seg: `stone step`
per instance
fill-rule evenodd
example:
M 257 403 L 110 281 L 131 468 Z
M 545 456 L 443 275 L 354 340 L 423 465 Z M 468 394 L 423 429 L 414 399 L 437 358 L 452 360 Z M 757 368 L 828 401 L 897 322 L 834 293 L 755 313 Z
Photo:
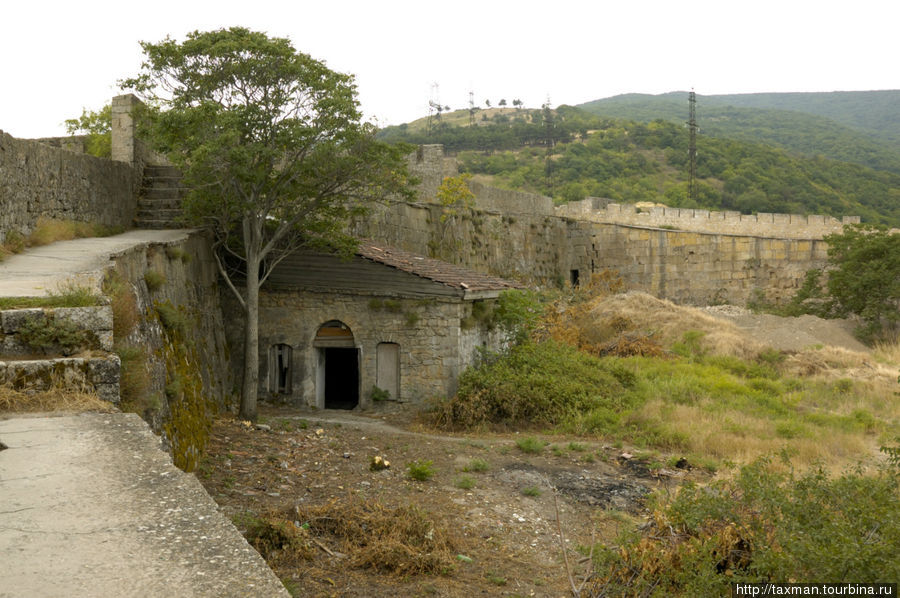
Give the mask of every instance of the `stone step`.
M 175 176 L 147 176 L 145 175 L 143 179 L 145 186 L 161 186 L 183 187 L 181 177 Z
M 144 167 L 143 174 L 145 178 L 154 177 L 172 177 L 180 179 L 181 175 L 180 171 L 175 167 L 171 166 L 161 166 L 149 165 Z
M 179 198 L 184 196 L 186 190 L 182 188 L 164 187 L 148 187 L 146 186 L 142 188 L 140 193 L 142 197 L 153 199 L 160 199 Z
M 180 223 L 168 220 L 154 219 L 145 219 L 139 218 L 134 221 L 137 228 L 148 229 L 162 229 L 173 230 L 187 228 L 187 227 Z
M 138 201 L 138 208 L 154 209 L 159 208 L 163 209 L 182 208 L 182 200 L 179 198 L 153 198 L 141 197 Z
M 184 213 L 179 209 L 159 209 L 147 210 L 139 209 L 137 215 L 138 219 L 165 220 L 170 220 L 174 221 L 180 219 Z

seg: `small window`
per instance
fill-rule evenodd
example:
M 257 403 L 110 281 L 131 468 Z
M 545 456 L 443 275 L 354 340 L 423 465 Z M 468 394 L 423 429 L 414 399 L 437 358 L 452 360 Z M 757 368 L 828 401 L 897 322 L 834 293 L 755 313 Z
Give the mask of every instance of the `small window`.
M 276 394 L 292 394 L 292 346 L 285 344 L 277 344 L 270 347 L 269 354 L 269 392 Z

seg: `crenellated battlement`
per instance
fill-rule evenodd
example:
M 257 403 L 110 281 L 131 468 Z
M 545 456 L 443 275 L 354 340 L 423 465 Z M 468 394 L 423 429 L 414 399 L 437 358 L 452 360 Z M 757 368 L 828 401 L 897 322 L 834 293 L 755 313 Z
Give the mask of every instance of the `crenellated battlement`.
M 859 216 L 846 216 L 841 219 L 822 215 L 807 215 L 772 213 L 761 213 L 748 215 L 733 211 L 717 211 L 657 206 L 643 209 L 631 204 L 619 204 L 596 198 L 587 199 L 557 207 L 555 212 L 560 216 L 611 224 L 618 224 L 708 233 L 727 234 L 768 238 L 820 239 L 827 235 L 842 232 L 845 225 L 859 223 Z

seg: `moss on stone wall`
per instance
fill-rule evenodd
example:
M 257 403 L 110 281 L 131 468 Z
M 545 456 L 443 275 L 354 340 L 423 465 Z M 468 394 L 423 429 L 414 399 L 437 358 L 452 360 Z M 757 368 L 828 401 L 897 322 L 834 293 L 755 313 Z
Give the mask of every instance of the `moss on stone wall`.
M 165 392 L 171 415 L 163 427 L 171 445 L 173 460 L 176 466 L 189 472 L 194 470 L 207 444 L 213 416 L 216 410 L 215 403 L 204 391 L 198 347 L 188 332 L 198 324 L 183 306 L 176 307 L 167 301 L 154 304 L 157 316 L 165 332 L 164 345 L 160 353 L 166 367 L 166 383 Z M 173 326 L 171 321 L 177 321 L 179 325 Z M 162 314 L 168 314 L 164 319 Z

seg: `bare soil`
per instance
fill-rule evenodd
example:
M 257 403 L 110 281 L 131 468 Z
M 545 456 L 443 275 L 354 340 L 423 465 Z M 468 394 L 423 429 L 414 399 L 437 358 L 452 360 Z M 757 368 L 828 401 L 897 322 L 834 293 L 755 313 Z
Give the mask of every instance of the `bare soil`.
M 867 353 L 872 351 L 854 336 L 853 331 L 856 325 L 852 321 L 844 319 L 824 319 L 809 314 L 796 317 L 784 317 L 768 314 L 755 314 L 746 309 L 734 306 L 723 305 L 703 308 L 707 313 L 732 322 L 748 335 L 756 341 L 782 351 L 799 351 L 813 347 L 828 345 L 853 351 Z
M 277 514 L 289 518 L 296 512 L 295 527 L 305 528 L 304 514 L 321 510 L 333 518 L 358 517 L 361 509 L 350 507 L 369 501 L 391 509 L 415 505 L 431 523 L 425 535 L 451 549 L 436 574 L 390 570 L 398 556 L 373 533 L 366 547 L 311 526 L 305 531 L 308 542 L 303 558 L 289 559 L 267 554 L 269 563 L 295 595 L 368 597 L 419 596 L 572 596 L 561 547 L 565 545 L 576 584 L 589 569 L 585 548 L 595 541 L 611 547 L 622 527 L 646 518 L 645 496 L 656 487 L 670 490 L 687 480 L 704 482 L 710 475 L 681 462 L 682 468 L 660 464 L 676 460 L 658 456 L 653 464 L 634 456 L 628 448 L 608 446 L 600 439 L 547 437 L 521 432 L 453 435 L 428 429 L 418 422 L 412 406 L 389 404 L 376 412 L 308 411 L 261 404 L 260 426 L 225 418 L 215 421 L 208 450 L 197 475 L 227 515 L 235 517 L 240 528 L 243 515 Z M 751 340 L 785 351 L 801 351 L 817 345 L 831 345 L 864 352 L 868 350 L 852 336 L 852 323 L 804 316 L 797 318 L 757 315 L 732 306 L 705 308 L 708 313 L 734 322 Z M 432 461 L 435 474 L 428 481 L 413 481 L 407 474 L 407 465 L 414 461 Z M 549 444 L 538 453 L 525 453 L 515 443 L 531 435 Z M 371 472 L 370 463 L 376 455 L 390 462 L 389 469 Z M 475 459 L 487 462 L 486 471 L 469 471 Z M 364 567 L 356 552 L 368 550 Z M 464 489 L 463 478 L 469 477 L 475 485 Z
M 367 415 L 339 411 L 311 412 L 263 405 L 259 427 L 231 419 L 216 420 L 208 450 L 197 475 L 227 515 L 241 519 L 241 514 L 295 513 L 362 500 L 375 501 L 389 508 L 415 504 L 433 523 L 434 535 L 441 534 L 451 543 L 450 565 L 437 574 L 398 574 L 371 564 L 366 567 L 353 566 L 355 548 L 330 533 L 310 533 L 311 558 L 285 563 L 290 559 L 268 558 L 276 573 L 301 596 L 571 596 L 561 546 L 565 545 L 578 581 L 588 567 L 587 559 L 576 548 L 590 546 L 592 539 L 611 544 L 623 523 L 644 514 L 644 496 L 651 490 L 707 476 L 695 470 L 648 464 L 624 450 L 583 439 L 543 438 L 550 444 L 537 454 L 521 452 L 514 441 L 528 435 L 519 433 L 454 436 L 427 432 L 416 422 L 408 407 Z M 436 474 L 428 481 L 413 481 L 407 475 L 408 462 L 431 460 Z M 391 463 L 387 470 L 371 472 L 370 459 L 379 455 Z M 486 471 L 466 471 L 475 459 L 488 463 Z M 459 487 L 463 475 L 475 482 L 469 489 Z

